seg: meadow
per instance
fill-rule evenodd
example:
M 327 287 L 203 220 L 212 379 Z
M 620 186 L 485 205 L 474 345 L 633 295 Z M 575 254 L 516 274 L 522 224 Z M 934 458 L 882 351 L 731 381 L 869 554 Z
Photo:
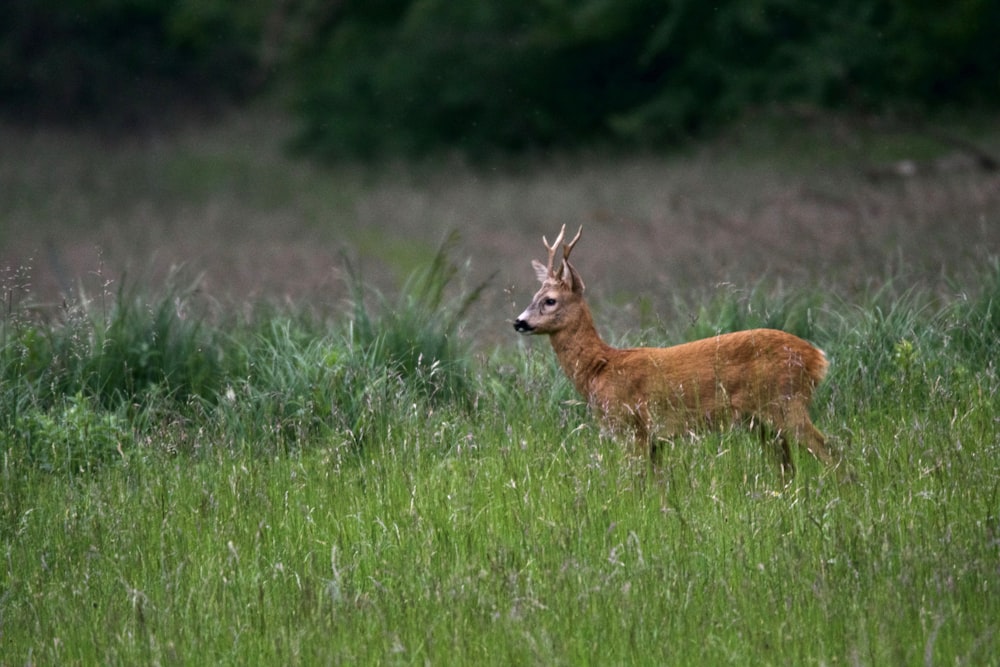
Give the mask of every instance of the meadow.
M 1000 265 L 994 255 L 996 176 L 974 175 L 878 186 L 851 179 L 865 226 L 867 240 L 837 241 L 855 218 L 828 232 L 815 228 L 820 187 L 834 192 L 848 175 L 809 173 L 778 187 L 788 173 L 741 154 L 721 164 L 698 153 L 668 164 L 644 156 L 615 169 L 591 158 L 582 168 L 549 164 L 530 188 L 528 176 L 440 164 L 426 177 L 396 166 L 338 176 L 295 163 L 272 164 L 229 136 L 194 153 L 183 141 L 143 162 L 135 146 L 104 148 L 108 169 L 134 175 L 138 183 L 88 172 L 83 150 L 55 158 L 44 150 L 24 151 L 28 171 L 2 166 L 9 193 L 0 352 L 0 664 L 993 664 L 1000 649 L 1000 378 Z M 616 344 L 665 344 L 752 326 L 778 327 L 812 340 L 829 354 L 832 371 L 818 393 L 812 416 L 854 472 L 849 484 L 798 452 L 796 477 L 786 485 L 752 433 L 704 432 L 670 442 L 658 470 L 631 458 L 598 427 L 562 376 L 546 343 L 517 338 L 504 318 L 533 291 L 529 261 L 573 205 L 588 209 L 593 245 L 578 256 L 602 332 Z M 112 273 L 131 244 L 110 242 L 104 258 L 71 253 L 68 228 L 99 220 L 92 240 L 129 233 L 133 253 L 160 245 L 170 261 L 220 231 L 220 264 L 171 269 L 150 253 L 148 275 Z M 811 228 L 792 264 L 771 259 L 754 273 L 753 245 L 709 241 L 735 226 L 775 240 Z M 638 242 L 606 255 L 607 239 L 629 232 L 677 252 L 678 265 L 657 269 Z M 26 260 L 30 221 L 53 220 L 34 266 Z M 327 263 L 303 252 L 318 239 L 338 238 L 347 250 Z M 93 269 L 59 297 L 59 272 L 75 276 L 74 260 Z M 668 194 L 629 197 L 657 174 L 664 176 Z M 803 196 L 781 204 L 746 207 L 746 197 L 770 203 L 780 187 Z M 679 195 L 695 181 L 713 194 L 696 206 Z M 662 196 L 673 202 L 676 225 L 655 225 Z M 293 279 L 284 281 L 276 243 L 289 242 Z M 482 201 L 460 240 L 443 232 Z M 896 219 L 912 221 L 912 236 L 886 241 Z M 959 200 L 947 219 L 969 236 L 962 243 L 936 213 Z M 328 210 L 344 210 L 340 227 L 315 229 Z M 279 235 L 267 223 L 286 217 L 305 218 Z M 362 224 L 383 216 L 393 236 Z M 553 185 L 568 178 L 583 204 Z M 515 220 L 505 239 L 491 220 Z M 242 213 L 250 215 L 244 235 L 232 233 Z M 771 227 L 777 209 L 791 227 Z M 204 178 L 183 180 L 194 162 Z M 450 168 L 458 183 L 441 195 Z M 795 158 L 771 152 L 775 165 Z

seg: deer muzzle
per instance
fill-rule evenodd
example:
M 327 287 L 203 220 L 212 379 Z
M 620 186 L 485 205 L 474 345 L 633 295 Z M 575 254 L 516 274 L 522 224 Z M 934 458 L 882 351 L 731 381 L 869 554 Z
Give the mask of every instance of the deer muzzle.
M 534 332 L 534 327 L 530 325 L 527 321 L 521 318 L 519 318 L 514 321 L 513 326 L 516 331 L 523 334 L 529 334 Z

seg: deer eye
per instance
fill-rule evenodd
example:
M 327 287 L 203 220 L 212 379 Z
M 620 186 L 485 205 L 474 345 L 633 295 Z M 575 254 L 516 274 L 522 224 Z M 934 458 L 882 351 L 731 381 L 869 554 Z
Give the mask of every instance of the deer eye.
M 544 305 L 548 306 L 552 306 L 556 305 L 557 301 L 555 298 L 549 297 L 544 300 Z

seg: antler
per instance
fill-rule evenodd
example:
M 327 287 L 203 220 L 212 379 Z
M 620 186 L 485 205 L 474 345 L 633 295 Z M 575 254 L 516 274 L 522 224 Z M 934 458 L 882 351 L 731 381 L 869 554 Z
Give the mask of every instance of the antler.
M 548 251 L 548 272 L 549 276 L 555 276 L 553 264 L 556 252 L 556 251 L 564 238 L 565 232 L 565 225 L 563 225 L 560 233 L 552 245 L 549 245 L 545 236 L 543 234 L 543 243 Z M 566 253 L 565 248 L 563 253 Z
M 564 245 L 563 249 L 564 253 L 564 260 L 568 261 L 569 256 L 575 245 L 581 237 L 582 233 L 582 225 L 573 239 L 570 243 Z M 562 228 L 565 229 L 565 226 Z
M 568 259 L 575 245 L 581 237 L 582 233 L 582 225 L 573 239 L 568 244 L 562 243 L 565 236 L 565 225 L 563 225 L 559 234 L 551 246 L 543 234 L 543 242 L 548 251 L 548 275 L 552 277 L 556 277 L 556 273 L 554 265 L 555 255 L 561 243 L 563 247 L 563 261 L 568 263 Z

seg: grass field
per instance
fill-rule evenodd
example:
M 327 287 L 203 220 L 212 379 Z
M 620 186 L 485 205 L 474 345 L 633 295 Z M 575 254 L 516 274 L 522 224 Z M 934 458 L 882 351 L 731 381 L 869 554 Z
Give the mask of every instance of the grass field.
M 4 267 L 0 337 L 0 664 L 995 664 L 1000 648 L 1000 267 L 996 255 L 997 178 L 976 172 L 875 185 L 850 172 L 844 150 L 804 164 L 772 145 L 766 160 L 749 140 L 670 160 L 649 157 L 534 166 L 529 176 L 507 168 L 484 174 L 463 165 L 326 171 L 278 157 L 273 136 L 260 151 L 243 140 L 268 134 L 237 128 L 158 145 L 108 146 L 87 137 L 15 137 L 25 165 L 4 157 Z M 601 330 L 616 343 L 668 343 L 750 326 L 775 326 L 806 337 L 827 351 L 833 366 L 814 403 L 814 420 L 840 450 L 856 478 L 846 485 L 803 454 L 788 486 L 752 435 L 736 431 L 697 434 L 672 443 L 654 472 L 604 438 L 563 377 L 544 341 L 516 339 L 506 320 L 533 292 L 529 260 L 570 216 L 588 224 L 576 264 L 588 282 Z M 440 244 L 458 226 L 462 241 Z

